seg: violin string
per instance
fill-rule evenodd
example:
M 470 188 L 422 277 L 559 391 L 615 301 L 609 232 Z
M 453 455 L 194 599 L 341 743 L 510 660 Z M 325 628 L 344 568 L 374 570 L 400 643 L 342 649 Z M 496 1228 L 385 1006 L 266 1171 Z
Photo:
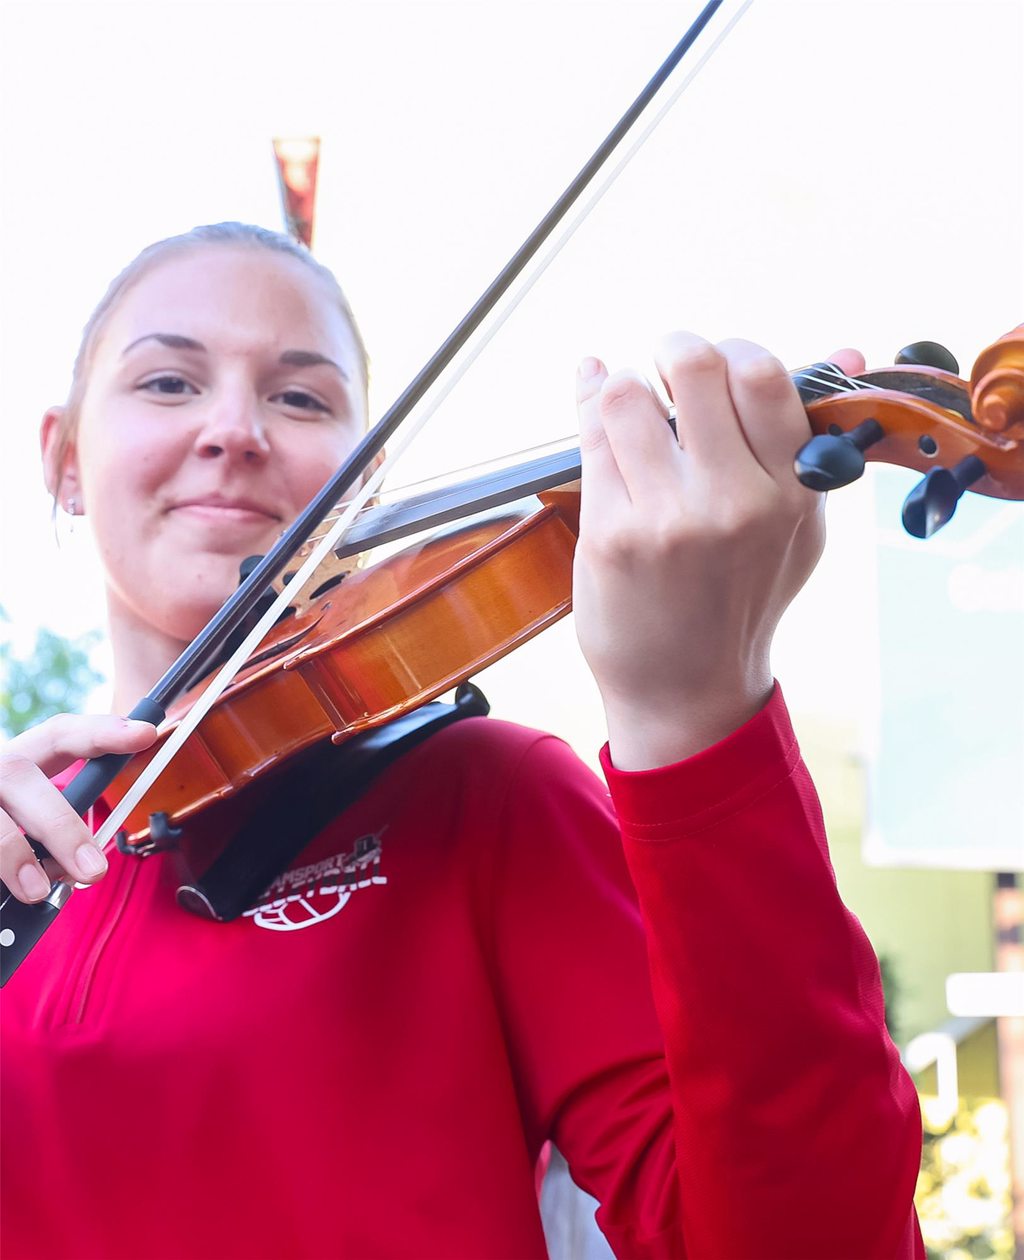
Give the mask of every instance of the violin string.
M 836 368 L 836 375 L 826 378 L 816 376 L 806 372 L 801 374 L 801 380 L 827 388 L 829 393 L 846 392 L 854 392 L 858 390 L 870 390 L 877 387 L 868 382 L 849 376 Z

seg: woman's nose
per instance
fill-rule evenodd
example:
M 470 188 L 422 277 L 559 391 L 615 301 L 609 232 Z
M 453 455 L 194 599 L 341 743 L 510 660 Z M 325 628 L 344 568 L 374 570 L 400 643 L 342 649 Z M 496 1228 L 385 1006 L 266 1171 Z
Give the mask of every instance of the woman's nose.
M 231 397 L 218 400 L 212 405 L 196 438 L 196 451 L 206 458 L 224 456 L 251 462 L 265 460 L 270 449 L 263 421 L 257 401 L 250 398 Z

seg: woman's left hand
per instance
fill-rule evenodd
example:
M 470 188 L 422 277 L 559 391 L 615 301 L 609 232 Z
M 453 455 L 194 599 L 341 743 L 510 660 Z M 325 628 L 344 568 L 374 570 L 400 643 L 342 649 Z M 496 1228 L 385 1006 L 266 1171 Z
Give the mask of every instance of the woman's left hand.
M 619 769 L 643 769 L 678 761 L 718 741 L 756 713 L 771 695 L 770 645 L 780 617 L 814 568 L 824 543 L 823 496 L 801 486 L 793 471 L 794 455 L 811 434 L 807 417 L 785 368 L 765 350 L 747 341 L 731 340 L 715 346 L 690 333 L 677 332 L 663 339 L 656 355 L 657 368 L 677 412 L 674 438 L 663 405 L 647 381 L 631 371 L 609 375 L 599 360 L 584 360 L 577 380 L 583 466 L 581 523 L 574 578 L 574 608 L 581 647 L 600 688 L 607 716 L 612 760 Z M 863 371 L 863 359 L 853 350 L 831 356 L 849 373 Z

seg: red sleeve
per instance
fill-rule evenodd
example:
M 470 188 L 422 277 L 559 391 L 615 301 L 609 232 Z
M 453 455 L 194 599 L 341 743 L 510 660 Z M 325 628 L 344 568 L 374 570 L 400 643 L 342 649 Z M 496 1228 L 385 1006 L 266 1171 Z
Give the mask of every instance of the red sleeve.
M 885 1031 L 879 968 L 862 928 L 840 901 L 828 854 L 819 802 L 800 755 L 779 690 L 763 711 L 723 742 L 678 765 L 632 774 L 613 769 L 606 748 L 602 756 L 645 926 L 654 997 L 666 1048 L 685 1251 L 690 1260 L 763 1257 L 868 1260 L 925 1256 L 911 1202 L 921 1153 L 921 1130 L 916 1094 Z

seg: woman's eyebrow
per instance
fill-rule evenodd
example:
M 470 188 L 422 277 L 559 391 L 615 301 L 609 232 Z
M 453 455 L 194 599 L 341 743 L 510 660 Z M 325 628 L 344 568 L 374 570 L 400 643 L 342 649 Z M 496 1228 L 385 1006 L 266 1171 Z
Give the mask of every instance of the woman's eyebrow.
M 351 380 L 349 374 L 337 362 L 318 352 L 296 349 L 283 351 L 278 361 L 283 365 L 299 367 L 325 365 L 334 368 L 345 381 Z M 158 332 L 143 335 L 128 345 L 122 353 L 122 357 L 139 345 L 149 340 L 154 340 L 170 348 L 206 353 L 206 347 L 196 340 L 179 334 Z
M 293 366 L 309 366 L 326 365 L 335 369 L 346 381 L 350 379 L 348 374 L 337 362 L 318 352 L 295 349 L 283 352 L 279 361 L 283 364 Z
M 148 340 L 155 340 L 170 348 L 206 352 L 206 348 L 202 343 L 179 334 L 156 332 L 141 337 L 129 344 L 122 352 L 122 357 L 142 343 Z

